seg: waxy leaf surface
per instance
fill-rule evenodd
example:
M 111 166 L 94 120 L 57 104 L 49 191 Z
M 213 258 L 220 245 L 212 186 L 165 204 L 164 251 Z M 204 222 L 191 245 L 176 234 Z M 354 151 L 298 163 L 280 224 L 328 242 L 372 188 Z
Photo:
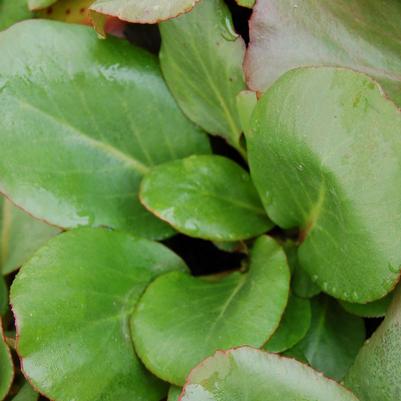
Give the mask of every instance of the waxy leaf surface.
M 3 400 L 8 393 L 12 383 L 14 375 L 14 370 L 13 363 L 11 355 L 9 348 L 5 342 L 4 338 L 4 334 L 2 324 L 0 319 L 0 400 Z
M 159 274 L 174 270 L 187 270 L 181 259 L 161 244 L 133 237 L 127 234 L 98 228 L 80 228 L 57 236 L 39 250 L 29 262 L 23 266 L 12 286 L 11 301 L 17 324 L 17 348 L 25 375 L 29 378 L 33 385 L 48 397 L 60 401 L 101 401 L 109 400 L 130 401 L 138 399 L 159 401 L 167 392 L 167 387 L 146 371 L 135 354 L 130 337 L 129 318 L 140 296 L 149 283 Z
M 300 66 L 323 65 L 348 67 L 368 74 L 376 78 L 391 97 L 401 106 L 401 2 L 397 0 L 267 0 L 258 0 L 250 24 L 250 44 L 246 58 L 245 67 L 248 83 L 253 90 L 264 91 L 280 76 L 287 71 Z
M 300 298 L 294 295 L 290 295 L 287 306 L 278 328 L 274 334 L 264 346 L 265 349 L 271 352 L 279 353 L 291 348 L 304 338 L 311 324 L 311 312 L 310 301 L 305 299 Z
M 312 367 L 337 380 L 341 380 L 348 371 L 364 341 L 365 337 L 365 330 L 363 320 L 346 312 L 333 300 L 327 297 L 322 296 L 312 300 L 312 319 L 310 328 L 304 339 L 296 346 Z
M 161 65 L 165 79 L 174 96 L 181 107 L 189 118 L 210 133 L 223 136 L 226 140 L 243 154 L 245 151 L 240 142 L 241 128 L 236 105 L 236 95 L 246 87 L 244 80 L 242 66 L 245 48 L 242 38 L 235 33 L 229 10 L 222 0 L 203 0 L 189 13 L 161 24 L 162 46 L 160 54 Z
M 32 17 L 32 13 L 29 11 L 26 0 L 0 0 L 0 31 L 6 29 L 15 23 Z
M 122 20 L 137 23 L 157 23 L 161 21 L 175 17 L 192 9 L 198 0 L 96 0 L 91 6 L 92 10 L 98 13 L 117 17 Z
M 4 198 L 0 198 L 0 269 L 3 275 L 8 274 L 18 268 L 30 258 L 37 249 L 38 249 L 51 238 L 61 231 L 57 228 L 53 227 L 33 218 L 16 207 L 11 204 L 11 202 Z
M 351 388 L 359 397 L 361 401 L 399 401 L 401 392 L 401 366 L 400 362 L 401 358 L 401 286 L 396 291 L 393 301 L 387 313 L 384 321 L 377 330 L 361 349 L 350 371 L 345 380 L 346 385 Z
M 267 231 L 272 225 L 265 212 L 257 192 L 253 185 L 249 175 L 244 169 L 229 159 L 220 156 L 204 155 L 194 156 L 162 165 L 153 169 L 144 177 L 140 190 L 140 199 L 144 206 L 157 216 L 170 224 L 177 230 L 190 236 L 218 241 L 234 241 L 254 237 Z
M 392 301 L 394 293 L 392 292 L 383 298 L 373 302 L 365 304 L 356 304 L 344 301 L 340 301 L 341 306 L 348 312 L 357 316 L 368 318 L 377 318 L 385 316 L 388 308 Z
M 181 401 L 243 401 L 246 396 L 246 401 L 354 401 L 358 401 L 354 395 L 342 386 L 326 378 L 312 369 L 292 359 L 281 357 L 277 355 L 246 347 L 236 349 L 224 352 L 218 352 L 212 357 L 207 359 L 192 371 L 186 383 Z
M 209 145 L 203 133 L 188 121 L 179 109 L 163 81 L 157 61 L 154 57 L 124 41 L 112 38 L 100 42 L 92 28 L 52 21 L 39 20 L 20 23 L 0 34 L 0 106 L 2 113 L 0 132 L 2 143 L 0 150 L 0 191 L 6 193 L 13 202 L 34 216 L 61 227 L 69 228 L 81 225 L 106 226 L 128 230 L 140 236 L 159 238 L 171 234 L 171 228 L 153 217 L 141 206 L 137 197 L 138 186 L 143 175 L 153 165 L 197 153 L 208 153 Z
M 401 262 L 401 177 L 401 113 L 393 103 L 384 97 L 380 87 L 364 74 L 342 69 L 323 67 L 296 69 L 284 75 L 267 91 L 258 103 L 252 117 L 252 127 L 247 136 L 249 158 L 252 178 L 260 194 L 269 217 L 282 228 L 300 228 L 301 245 L 298 250 L 299 264 L 324 291 L 337 298 L 352 302 L 366 303 L 383 297 L 393 289 L 399 278 Z
M 187 274 L 178 272 L 164 275 L 155 280 L 146 290 L 139 303 L 131 321 L 132 333 L 136 350 L 141 359 L 150 371 L 154 372 L 158 377 L 177 385 L 183 385 L 190 370 L 206 357 L 212 355 L 217 349 L 225 349 L 245 344 L 257 347 L 262 346 L 274 332 L 278 326 L 287 302 L 289 287 L 289 272 L 284 252 L 270 237 L 259 237 L 252 250 L 249 269 L 247 273 L 234 272 L 220 280 L 209 281 L 202 278 L 194 278 Z

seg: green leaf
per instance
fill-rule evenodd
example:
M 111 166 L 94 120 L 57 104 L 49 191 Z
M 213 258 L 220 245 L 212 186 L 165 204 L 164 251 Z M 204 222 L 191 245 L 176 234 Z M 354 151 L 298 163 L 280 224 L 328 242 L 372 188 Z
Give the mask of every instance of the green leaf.
M 324 377 L 310 368 L 294 360 L 247 347 L 235 349 L 223 352 L 219 351 L 212 357 L 206 360 L 193 370 L 188 379 L 181 401 L 241 401 L 245 399 L 255 401 L 358 401 L 354 395 L 342 386 Z
M 250 128 L 251 117 L 257 103 L 257 95 L 254 91 L 243 90 L 238 94 L 236 98 L 237 106 L 242 132 L 248 132 Z
M 304 338 L 307 333 L 311 323 L 311 312 L 310 301 L 305 299 L 299 298 L 294 295 L 290 295 L 286 309 L 278 328 L 269 341 L 264 345 L 264 349 L 268 350 L 268 351 L 277 353 L 282 352 L 291 348 L 301 340 Z
M 132 22 L 144 24 L 147 23 L 157 23 L 161 21 L 175 17 L 192 9 L 199 0 L 115 0 L 97 0 L 91 5 L 90 9 L 98 13 L 117 17 L 122 20 Z
M 5 281 L 3 277 L 3 276 L 0 275 L 0 316 L 4 315 L 8 310 L 8 289 Z
M 237 4 L 243 7 L 251 8 L 255 5 L 256 1 L 257 0 L 236 0 Z
M 144 206 L 161 219 L 169 223 L 177 230 L 189 236 L 217 241 L 235 241 L 251 238 L 266 232 L 272 225 L 265 212 L 248 173 L 233 161 L 224 157 L 211 155 L 193 156 L 156 167 L 147 174 L 143 180 L 140 191 L 140 199 Z
M 298 256 L 301 266 L 324 291 L 337 298 L 356 303 L 366 303 L 381 298 L 390 292 L 399 278 L 401 262 L 401 238 L 398 234 L 401 229 L 401 171 L 400 167 L 401 147 L 399 136 L 401 129 L 401 114 L 395 105 L 384 97 L 381 88 L 367 76 L 350 70 L 323 67 L 296 69 L 286 74 L 267 91 L 258 103 L 252 118 L 252 128 L 247 137 L 251 174 L 270 218 L 282 228 L 301 228 Z
M 17 349 L 23 365 L 24 373 L 33 385 L 49 398 L 61 401 L 73 400 L 80 401 L 114 400 L 129 401 L 142 399 L 158 401 L 167 393 L 166 385 L 160 382 L 145 370 L 134 353 L 130 336 L 128 320 L 140 296 L 149 283 L 159 274 L 175 270 L 186 271 L 186 267 L 180 258 L 162 245 L 151 241 L 135 238 L 127 234 L 98 228 L 80 228 L 60 235 L 52 239 L 45 247 L 41 248 L 29 262 L 23 266 L 13 284 L 11 291 L 11 301 L 17 324 Z
M 242 66 L 245 48 L 243 40 L 235 33 L 229 10 L 222 0 L 203 0 L 189 13 L 172 20 L 160 24 L 162 43 L 160 58 L 162 70 L 169 87 L 177 101 L 188 117 L 211 134 L 221 135 L 244 155 L 245 151 L 241 143 L 241 128 L 236 105 L 236 95 L 246 87 L 244 80 Z
M 400 362 L 401 356 L 401 286 L 399 286 L 395 293 L 393 301 L 387 313 L 384 321 L 372 336 L 365 344 L 360 351 L 345 380 L 346 385 L 351 388 L 359 397 L 361 401 L 399 401 L 401 392 L 401 366 Z
M 1 31 L 6 29 L 15 23 L 32 17 L 32 13 L 29 10 L 27 6 L 26 0 L 0 0 L 0 31 Z
M 28 3 L 29 9 L 34 10 L 40 10 L 48 7 L 56 3 L 59 0 L 29 0 L 27 1 Z M 26 0 L 25 0 L 25 2 L 26 4 Z
M 0 128 L 2 143 L 0 150 L 0 189 L 16 204 L 34 216 L 61 227 L 69 228 L 81 225 L 106 226 L 128 230 L 140 236 L 162 239 L 172 233 L 172 229 L 146 212 L 137 199 L 138 188 L 141 179 L 151 166 L 197 153 L 209 153 L 209 146 L 206 136 L 186 119 L 179 109 L 164 83 L 155 58 L 125 41 L 112 38 L 100 41 L 90 27 L 40 20 L 20 23 L 0 35 L 0 106 L 2 113 Z
M 364 72 L 376 78 L 391 97 L 401 106 L 401 3 L 397 0 L 385 0 L 381 1 L 369 0 L 259 0 L 255 6 L 250 25 L 250 43 L 245 62 L 245 69 L 249 86 L 254 90 L 263 91 L 285 72 L 297 67 L 311 65 L 341 66 Z
M 356 304 L 343 301 L 340 301 L 341 306 L 348 312 L 354 315 L 366 318 L 377 318 L 385 316 L 387 310 L 393 298 L 394 293 L 391 293 L 383 298 L 373 302 L 365 304 Z
M 250 267 L 247 273 L 234 272 L 220 280 L 209 281 L 201 278 L 194 278 L 187 274 L 177 272 L 161 276 L 148 287 L 141 299 L 131 321 L 131 331 L 137 353 L 148 369 L 164 380 L 177 385 L 183 385 L 190 370 L 203 359 L 217 350 L 247 344 L 257 347 L 262 346 L 277 328 L 286 305 L 289 288 L 289 272 L 284 253 L 272 238 L 264 236 L 256 241 L 251 254 Z
M 347 313 L 333 300 L 327 297 L 322 296 L 312 300 L 312 319 L 309 331 L 301 342 L 294 347 L 299 349 L 312 367 L 337 380 L 341 380 L 345 375 L 350 367 L 365 339 L 365 329 L 363 320 Z
M 169 390 L 168 395 L 167 401 L 178 401 L 179 399 L 179 397 L 182 391 L 182 388 L 172 385 L 171 385 Z
M 12 383 L 14 375 L 14 370 L 13 363 L 10 351 L 8 347 L 5 342 L 3 329 L 2 324 L 0 319 L 0 399 L 3 400 L 8 393 Z
M 28 382 L 25 382 L 21 388 L 16 396 L 12 398 L 12 401 L 37 401 L 40 395 L 36 392 L 34 390 Z
M 1 272 L 5 275 L 10 273 L 18 268 L 30 258 L 34 252 L 47 242 L 51 238 L 60 232 L 60 230 L 35 219 L 30 216 L 11 204 L 7 199 L 0 198 L 0 257 L 0 262 Z

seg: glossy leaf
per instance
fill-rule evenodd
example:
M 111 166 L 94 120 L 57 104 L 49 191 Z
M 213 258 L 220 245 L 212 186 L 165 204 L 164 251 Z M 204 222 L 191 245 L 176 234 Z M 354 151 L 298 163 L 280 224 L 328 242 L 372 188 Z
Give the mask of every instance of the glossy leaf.
M 23 266 L 12 286 L 11 299 L 17 324 L 17 350 L 21 359 L 24 373 L 31 383 L 49 398 L 61 401 L 84 401 L 109 400 L 130 401 L 140 399 L 159 401 L 167 392 L 166 386 L 148 373 L 143 367 L 134 353 L 129 331 L 128 320 L 140 296 L 148 284 L 159 274 L 175 270 L 185 271 L 186 267 L 176 255 L 162 245 L 151 241 L 135 238 L 125 233 L 92 228 L 80 228 L 57 236 L 37 252 L 31 260 Z
M 294 295 L 290 295 L 285 312 L 276 331 L 269 341 L 264 345 L 264 349 L 268 350 L 268 351 L 277 353 L 282 352 L 291 348 L 305 337 L 310 327 L 311 321 L 311 309 L 309 300 L 300 298 Z
M 28 9 L 26 0 L 0 0 L 0 31 L 7 29 L 9 27 L 15 23 L 32 17 L 32 13 Z
M 234 162 L 221 156 L 204 155 L 191 157 L 159 166 L 146 175 L 141 185 L 140 198 L 143 205 L 154 214 L 171 225 L 178 231 L 194 237 L 219 241 L 235 241 L 254 237 L 267 231 L 272 225 L 265 212 L 248 173 Z
M 258 103 L 252 118 L 252 127 L 247 137 L 251 174 L 268 214 L 273 221 L 283 228 L 299 227 L 301 244 L 298 250 L 299 263 L 323 290 L 337 298 L 356 303 L 365 303 L 381 298 L 391 291 L 399 279 L 401 262 L 401 195 L 401 171 L 399 167 L 401 152 L 399 137 L 401 130 L 401 114 L 394 104 L 385 98 L 379 86 L 366 76 L 349 70 L 323 67 L 297 69 L 286 74 L 269 89 Z
M 320 0 L 258 0 L 250 24 L 250 44 L 245 63 L 248 83 L 253 90 L 264 91 L 280 76 L 287 71 L 297 67 L 315 65 L 343 66 L 372 75 L 380 82 L 390 96 L 401 105 L 401 24 L 401 3 L 397 0 Z
M 207 359 L 192 371 L 184 388 L 184 394 L 180 401 L 241 401 L 245 399 L 255 401 L 358 401 L 352 393 L 340 385 L 326 378 L 312 369 L 294 360 L 247 347 L 242 347 L 237 349 L 224 352 L 218 352 L 212 357 Z
M 394 296 L 394 299 L 387 313 L 384 321 L 377 330 L 361 349 L 345 381 L 348 386 L 358 395 L 361 401 L 399 401 L 401 392 L 401 367 L 400 363 L 401 353 L 401 287 L 399 286 Z
M 211 134 L 221 135 L 244 155 L 245 151 L 241 143 L 241 128 L 236 105 L 236 95 L 246 87 L 244 80 L 242 66 L 245 48 L 243 40 L 235 33 L 229 10 L 222 0 L 203 0 L 189 13 L 167 22 L 160 24 L 162 43 L 160 58 L 163 73 L 168 85 L 177 101 L 188 117 Z
M 393 298 L 393 292 L 383 298 L 373 302 L 365 304 L 356 304 L 343 301 L 340 301 L 341 306 L 348 312 L 354 315 L 366 318 L 376 318 L 385 316 L 387 310 Z
M 183 385 L 190 370 L 203 359 L 219 349 L 225 349 L 245 344 L 260 347 L 276 330 L 287 302 L 289 287 L 289 272 L 284 253 L 274 240 L 268 237 L 261 237 L 256 241 L 252 251 L 249 272 L 245 273 L 236 272 L 217 280 L 209 281 L 202 278 L 196 278 L 184 273 L 173 273 L 164 275 L 155 280 L 146 290 L 139 303 L 131 321 L 133 339 L 138 354 L 149 370 L 164 380 L 177 385 Z
M 171 385 L 169 390 L 168 395 L 167 401 L 178 401 L 179 399 L 179 397 L 182 391 L 182 388 L 172 385 Z
M 35 251 L 43 245 L 51 238 L 60 232 L 60 230 L 35 219 L 30 216 L 11 204 L 11 202 L 3 198 L 0 198 L 0 262 L 1 272 L 5 275 L 17 269 L 31 257 Z
M 48 7 L 56 3 L 59 0 L 27 0 L 28 5 L 31 10 L 40 10 Z
M 365 330 L 363 320 L 347 313 L 333 300 L 327 297 L 320 297 L 312 300 L 312 319 L 310 328 L 304 339 L 295 347 L 299 349 L 312 367 L 337 380 L 341 380 L 345 375 L 352 364 L 365 339 Z
M 8 393 L 12 383 L 14 375 L 14 370 L 13 363 L 10 351 L 4 340 L 4 334 L 2 325 L 0 319 L 0 400 L 3 400 Z
M 12 398 L 12 401 L 37 401 L 39 397 L 39 393 L 35 392 L 31 385 L 27 382 L 25 382 L 21 388 L 16 396 Z
M 0 278 L 0 316 L 4 315 L 7 311 L 8 309 L 8 289 L 5 281 L 3 277 L 1 275 Z
M 2 143 L 0 150 L 0 189 L 16 204 L 34 216 L 64 228 L 71 228 L 79 225 L 106 226 L 128 230 L 145 237 L 158 238 L 171 234 L 171 229 L 145 211 L 137 199 L 138 186 L 144 173 L 148 172 L 150 166 L 196 153 L 209 153 L 209 146 L 206 137 L 184 117 L 175 103 L 163 81 L 157 62 L 151 55 L 130 45 L 125 41 L 114 39 L 99 41 L 92 29 L 79 25 L 40 20 L 20 23 L 0 35 L 0 106 L 2 113 L 0 128 Z
M 91 6 L 92 10 L 98 13 L 117 17 L 121 20 L 138 23 L 157 23 L 161 21 L 175 17 L 192 9 L 199 0 L 96 0 Z

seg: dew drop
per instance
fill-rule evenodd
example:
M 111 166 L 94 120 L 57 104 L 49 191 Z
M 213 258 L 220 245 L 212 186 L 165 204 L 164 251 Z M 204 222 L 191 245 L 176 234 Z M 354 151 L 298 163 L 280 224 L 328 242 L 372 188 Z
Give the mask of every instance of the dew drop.
M 397 265 L 390 262 L 388 263 L 388 267 L 390 271 L 390 272 L 395 273 L 399 273 L 401 268 L 401 267 Z
M 328 289 L 328 283 L 327 282 L 323 282 L 322 285 L 322 289 L 326 292 Z
M 300 171 L 304 171 L 304 165 L 301 163 L 297 165 L 297 169 Z
M 224 19 L 224 25 L 225 29 L 223 30 L 222 35 L 226 40 L 233 41 L 237 39 L 238 37 L 237 33 L 236 33 L 234 28 L 233 23 L 230 17 L 226 16 Z
M 313 282 L 317 282 L 319 278 L 318 275 L 317 276 L 316 274 L 312 276 L 312 280 Z
M 351 295 L 351 297 L 354 301 L 358 300 L 359 297 L 357 292 L 353 291 Z

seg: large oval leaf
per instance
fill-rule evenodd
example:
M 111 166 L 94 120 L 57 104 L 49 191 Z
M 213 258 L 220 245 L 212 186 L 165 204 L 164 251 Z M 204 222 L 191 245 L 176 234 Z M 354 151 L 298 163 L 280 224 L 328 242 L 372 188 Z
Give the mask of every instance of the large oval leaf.
M 231 160 L 220 156 L 192 156 L 188 158 L 159 166 L 146 175 L 141 185 L 140 196 L 141 202 L 156 215 L 170 224 L 177 230 L 190 236 L 217 241 L 234 241 L 254 237 L 267 231 L 272 225 L 265 212 L 263 206 L 247 172 Z
M 401 285 L 396 292 L 392 303 L 382 324 L 362 348 L 357 357 L 345 380 L 346 384 L 357 394 L 362 401 L 399 401 L 401 392 L 401 366 L 400 362 L 401 358 Z
M 377 318 L 385 316 L 388 308 L 392 301 L 394 293 L 393 292 L 382 298 L 373 302 L 365 304 L 356 304 L 344 301 L 340 301 L 341 306 L 348 312 L 357 316 L 368 318 Z
M 140 399 L 159 401 L 167 391 L 166 386 L 153 377 L 144 369 L 134 353 L 131 341 L 128 320 L 141 294 L 149 283 L 158 275 L 169 271 L 186 269 L 181 259 L 162 245 L 146 240 L 136 239 L 128 234 L 93 228 L 81 228 L 59 235 L 38 251 L 28 264 L 23 266 L 12 286 L 11 298 L 17 326 L 17 348 L 25 375 L 29 378 L 33 385 L 48 397 L 60 401 L 84 401 L 109 400 L 130 401 Z
M 13 363 L 11 355 L 9 348 L 5 342 L 2 324 L 0 319 L 0 400 L 3 400 L 8 393 L 12 383 L 14 375 L 14 370 Z
M 236 349 L 224 352 L 217 352 L 213 357 L 209 358 L 192 371 L 186 383 L 181 401 L 241 401 L 245 399 L 251 401 L 358 401 L 356 397 L 346 389 L 333 381 L 326 378 L 312 369 L 294 360 L 246 347 Z
M 337 298 L 360 303 L 368 302 L 381 298 L 392 290 L 399 278 L 401 262 L 401 196 L 401 142 L 398 137 L 401 130 L 401 114 L 394 104 L 385 98 L 380 88 L 365 75 L 348 70 L 322 67 L 298 69 L 285 74 L 259 101 L 252 118 L 252 128 L 247 136 L 251 174 L 267 211 L 272 220 L 283 228 L 301 227 L 301 243 L 298 253 L 300 264 L 323 290 Z
M 245 64 L 248 82 L 252 89 L 262 91 L 268 87 L 281 75 L 287 71 L 296 67 L 312 65 L 324 65 L 348 67 L 374 76 L 401 106 L 401 3 L 397 0 L 384 0 L 379 2 L 374 0 L 258 0 L 250 25 L 250 43 Z
M 97 13 L 109 15 L 117 17 L 121 20 L 138 23 L 157 23 L 164 20 L 175 17 L 192 9 L 198 0 L 97 0 L 91 5 L 91 9 Z
M 348 371 L 364 341 L 365 337 L 365 329 L 363 320 L 346 312 L 333 300 L 327 297 L 320 296 L 312 301 L 312 321 L 308 332 L 305 337 L 300 343 L 296 345 L 296 354 L 300 354 L 304 356 L 307 361 L 312 367 L 337 380 L 341 380 Z
M 273 334 L 279 323 L 287 301 L 289 286 L 289 272 L 284 252 L 271 238 L 261 237 L 256 241 L 252 252 L 249 273 L 234 272 L 220 280 L 209 281 L 202 278 L 196 278 L 184 273 L 172 273 L 161 276 L 148 287 L 141 299 L 131 321 L 133 339 L 138 354 L 147 367 L 159 377 L 176 385 L 183 385 L 190 370 L 203 359 L 219 349 L 224 349 L 245 344 L 260 347 Z
M 9 27 L 15 23 L 32 17 L 32 13 L 28 9 L 26 0 L 0 0 L 0 31 L 1 31 Z
M 158 238 L 171 234 L 171 229 L 145 211 L 137 199 L 138 183 L 151 166 L 198 152 L 207 154 L 209 147 L 206 137 L 184 117 L 164 84 L 156 59 L 124 41 L 112 38 L 100 42 L 91 28 L 82 26 L 42 20 L 20 23 L 0 35 L 0 106 L 2 113 L 0 132 L 2 143 L 0 150 L 0 190 L 8 195 L 12 201 L 36 217 L 65 228 L 81 225 L 108 226 L 129 230 L 141 236 Z
M 11 204 L 11 202 L 6 199 L 0 197 L 0 269 L 3 275 L 8 274 L 18 268 L 30 258 L 37 249 L 38 249 L 51 238 L 61 231 L 57 228 L 53 227 L 35 219 L 30 216 Z
M 245 150 L 240 142 L 241 129 L 236 106 L 236 95 L 246 87 L 244 80 L 242 66 L 245 48 L 242 38 L 237 35 L 234 30 L 229 10 L 222 0 L 203 0 L 189 13 L 160 25 L 162 44 L 160 55 L 161 66 L 167 82 L 174 96 L 188 117 L 211 134 L 221 135 L 244 155 Z

